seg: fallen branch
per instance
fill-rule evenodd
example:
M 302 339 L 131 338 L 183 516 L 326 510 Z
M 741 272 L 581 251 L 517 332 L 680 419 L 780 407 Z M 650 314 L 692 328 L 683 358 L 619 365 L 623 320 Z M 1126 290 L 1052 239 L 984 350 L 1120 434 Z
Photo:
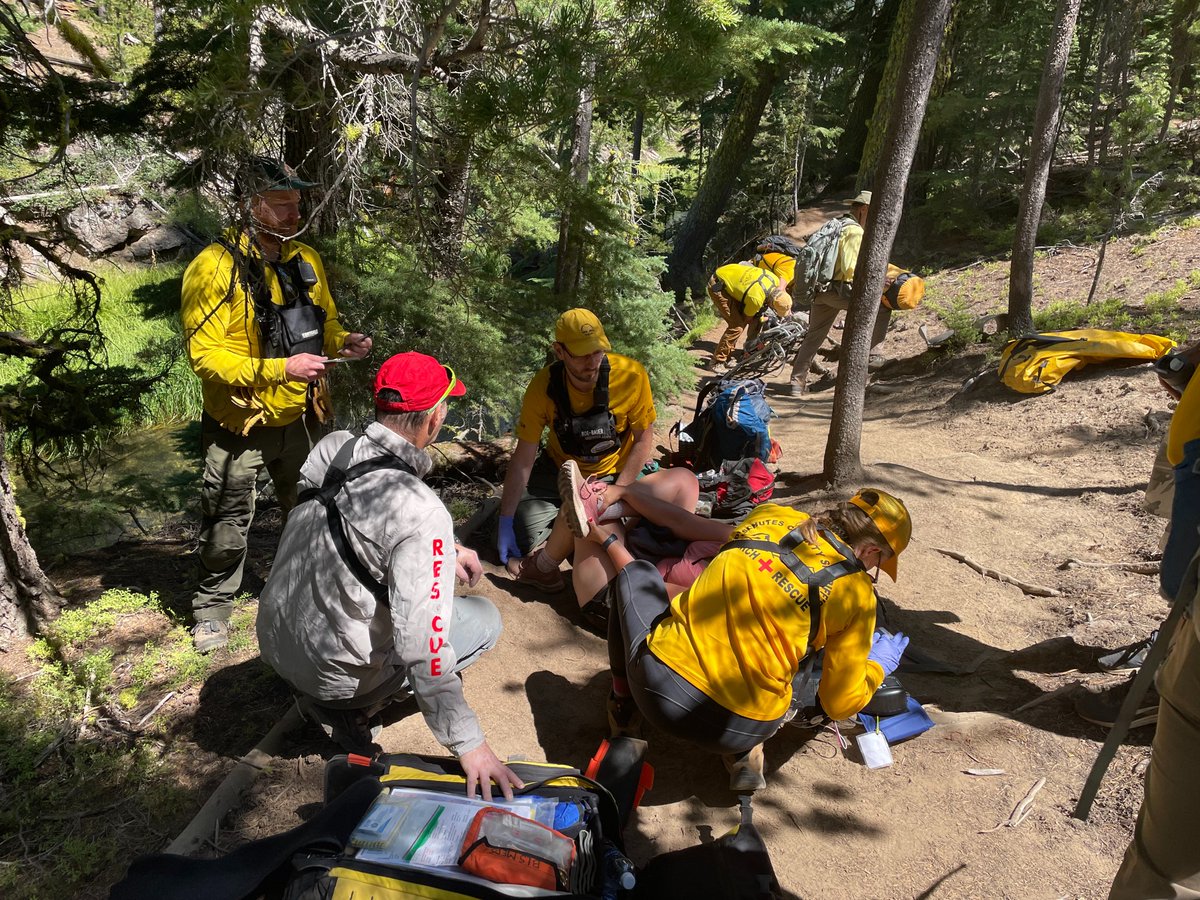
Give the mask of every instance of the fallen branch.
M 979 777 L 987 777 L 998 776 L 1006 774 L 1006 770 L 996 768 L 990 769 L 974 768 L 970 768 L 963 771 L 966 774 Z
M 979 831 L 980 834 L 990 833 L 1004 827 L 1012 828 L 1021 824 L 1031 813 L 1034 798 L 1047 782 L 1043 776 L 1034 784 L 1019 803 L 1015 807 L 1007 820 L 998 824 L 992 828 Z
M 1062 592 L 1058 590 L 1026 582 L 1004 573 L 984 566 L 964 554 L 949 549 L 933 547 L 935 551 L 961 562 L 980 574 L 1018 587 L 1025 593 L 1033 596 L 1050 597 L 1061 596 Z
M 176 695 L 177 691 L 171 691 L 158 701 L 158 703 L 144 716 L 138 722 L 136 727 L 140 729 L 169 701 Z
M 1112 568 L 1131 572 L 1136 574 L 1149 575 L 1159 574 L 1161 567 L 1161 561 L 1127 562 L 1114 562 L 1110 563 L 1085 561 L 1072 558 L 1068 558 L 1057 567 L 1061 570 L 1067 570 L 1077 568 Z
M 1047 702 L 1072 690 L 1077 686 L 1078 682 L 1072 682 L 1061 686 L 1052 691 L 1042 694 L 1013 710 L 1013 714 L 1019 713 Z

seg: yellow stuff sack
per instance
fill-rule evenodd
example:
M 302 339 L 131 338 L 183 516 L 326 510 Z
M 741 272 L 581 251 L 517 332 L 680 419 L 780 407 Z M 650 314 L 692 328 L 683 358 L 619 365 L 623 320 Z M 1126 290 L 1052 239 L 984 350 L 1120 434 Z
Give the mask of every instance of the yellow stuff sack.
M 893 310 L 909 310 L 917 307 L 923 298 L 925 291 L 925 282 L 920 276 L 889 263 L 886 274 L 885 287 L 881 300 L 884 306 Z
M 1005 385 L 1021 393 L 1038 394 L 1052 391 L 1068 371 L 1093 363 L 1122 360 L 1156 360 L 1177 345 L 1172 339 L 1152 334 L 1136 334 L 1098 329 L 1081 329 L 1027 335 L 1008 342 L 1002 353 L 998 374 Z

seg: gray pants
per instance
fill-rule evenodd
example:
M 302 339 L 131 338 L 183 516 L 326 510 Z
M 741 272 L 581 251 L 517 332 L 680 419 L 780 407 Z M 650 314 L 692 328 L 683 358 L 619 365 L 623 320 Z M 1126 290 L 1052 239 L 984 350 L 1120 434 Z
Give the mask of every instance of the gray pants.
M 228 620 L 232 612 L 233 599 L 241 584 L 247 548 L 247 539 L 255 508 L 257 478 L 263 467 L 268 471 L 285 518 L 296 502 L 300 469 L 313 444 L 302 418 L 284 427 L 255 427 L 244 437 L 223 428 L 207 414 L 203 417 L 201 433 L 205 462 L 201 500 L 202 519 L 198 550 L 198 585 L 192 604 L 195 622 Z
M 850 288 L 848 284 L 841 288 L 835 288 L 816 295 L 812 300 L 808 331 L 794 358 L 791 379 L 804 382 L 820 347 L 828 335 L 839 312 L 848 309 Z M 890 320 L 891 310 L 880 303 L 874 323 L 871 344 L 872 349 L 884 340 Z
M 638 708 L 647 719 L 663 731 L 697 745 L 705 751 L 721 754 L 740 754 L 752 749 L 774 734 L 783 723 L 783 718 L 768 722 L 746 718 L 723 707 L 655 657 L 646 646 L 646 638 L 659 621 L 669 615 L 669 603 L 664 582 L 654 565 L 644 560 L 635 560 L 619 572 L 610 584 L 609 649 L 610 667 L 614 675 L 626 678 Z

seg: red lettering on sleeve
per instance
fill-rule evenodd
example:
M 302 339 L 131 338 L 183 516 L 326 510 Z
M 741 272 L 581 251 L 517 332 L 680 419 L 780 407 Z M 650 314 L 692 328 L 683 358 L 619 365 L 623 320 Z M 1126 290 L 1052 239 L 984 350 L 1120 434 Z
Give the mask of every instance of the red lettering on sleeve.
M 441 560 L 433 561 L 433 577 L 440 577 L 443 563 Z
M 442 674 L 442 665 L 440 657 L 434 657 L 430 662 L 430 674 L 433 676 L 438 676 Z
M 433 539 L 432 544 L 432 551 L 434 556 L 443 556 L 443 541 L 440 539 Z
M 432 600 L 436 600 L 440 599 L 440 588 L 435 582 L 432 587 L 430 596 Z
M 432 620 L 431 625 L 433 632 L 441 632 L 444 630 L 442 624 L 442 617 L 435 615 Z
M 445 644 L 443 637 L 436 637 L 431 636 L 429 642 L 430 654 L 438 654 Z

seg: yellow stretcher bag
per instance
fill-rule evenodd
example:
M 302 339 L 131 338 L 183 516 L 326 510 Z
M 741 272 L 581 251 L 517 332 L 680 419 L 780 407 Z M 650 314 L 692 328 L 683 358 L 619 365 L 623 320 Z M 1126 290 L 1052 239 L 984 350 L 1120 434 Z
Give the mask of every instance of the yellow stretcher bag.
M 1052 391 L 1068 372 L 1092 363 L 1125 360 L 1156 360 L 1177 345 L 1172 339 L 1152 334 L 1136 334 L 1098 329 L 1081 329 L 1055 332 L 1029 334 L 1008 342 L 1002 353 L 998 374 L 1005 385 L 1021 393 L 1038 394 Z

